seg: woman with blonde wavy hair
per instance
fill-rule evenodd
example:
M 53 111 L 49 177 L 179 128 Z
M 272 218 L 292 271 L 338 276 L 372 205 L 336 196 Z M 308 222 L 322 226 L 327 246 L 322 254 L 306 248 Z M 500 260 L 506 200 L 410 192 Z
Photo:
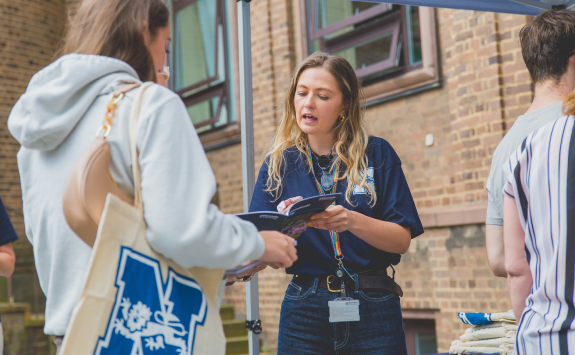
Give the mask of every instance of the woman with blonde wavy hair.
M 400 255 L 406 252 L 412 239 L 424 232 L 397 155 L 387 141 L 367 135 L 361 105 L 361 85 L 351 65 L 341 57 L 318 52 L 305 59 L 294 71 L 286 97 L 284 111 L 269 152 L 259 174 L 251 205 L 250 211 L 275 210 L 286 212 L 290 205 L 304 198 L 326 193 L 341 193 L 336 204 L 313 216 L 308 228 L 298 239 L 298 261 L 285 271 L 294 276 L 286 291 L 282 305 L 279 329 L 278 354 L 407 354 L 399 298 L 402 290 L 387 273 L 387 269 L 400 261 Z

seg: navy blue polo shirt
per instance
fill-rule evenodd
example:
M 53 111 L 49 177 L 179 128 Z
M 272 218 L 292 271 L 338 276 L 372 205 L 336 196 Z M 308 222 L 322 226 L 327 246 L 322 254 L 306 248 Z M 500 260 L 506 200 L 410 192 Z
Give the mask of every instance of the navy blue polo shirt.
M 6 210 L 0 197 L 0 246 L 16 241 L 18 238 L 13 226 L 9 218 Z
M 345 198 L 347 181 L 338 181 L 337 191 L 343 193 L 336 203 L 346 208 L 376 219 L 395 223 L 410 228 L 412 239 L 423 233 L 423 228 L 401 166 L 401 161 L 389 143 L 382 138 L 370 137 L 366 151 L 368 159 L 368 181 L 375 187 L 377 198 L 375 206 L 369 207 L 370 197 L 363 188 L 355 186 L 351 199 L 354 205 L 349 204 Z M 306 156 L 293 147 L 284 151 L 282 195 L 276 201 L 270 193 L 264 192 L 268 175 L 268 158 L 263 165 L 259 173 L 250 207 L 250 212 L 261 211 L 277 211 L 277 205 L 282 201 L 295 196 L 310 197 L 320 194 L 317 185 L 308 165 Z M 298 238 L 298 260 L 285 271 L 289 274 L 323 275 L 332 274 L 337 267 L 330 235 L 328 231 L 308 227 Z M 371 246 L 350 232 L 340 232 L 340 242 L 346 268 L 351 272 L 359 272 L 371 270 L 382 270 L 391 265 L 397 265 L 401 259 L 399 254 L 385 252 Z

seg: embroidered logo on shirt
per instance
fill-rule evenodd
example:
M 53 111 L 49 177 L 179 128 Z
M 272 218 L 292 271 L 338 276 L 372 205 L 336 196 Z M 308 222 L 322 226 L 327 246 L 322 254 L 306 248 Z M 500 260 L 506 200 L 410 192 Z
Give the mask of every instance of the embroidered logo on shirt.
M 203 291 L 196 281 L 178 274 L 169 268 L 166 284 L 163 283 L 159 262 L 123 246 L 121 253 L 119 265 L 115 284 L 118 290 L 116 299 L 105 334 L 97 343 L 94 355 L 117 354 L 131 354 L 135 355 L 154 354 L 157 350 L 162 349 L 158 354 L 183 355 L 191 355 L 194 344 L 196 326 L 204 323 L 207 310 L 207 304 Z
M 374 168 L 370 166 L 367 170 L 367 183 L 371 188 L 375 190 L 374 183 Z M 355 195 L 364 194 L 368 194 L 368 190 L 364 187 L 360 186 L 356 184 L 353 188 L 353 194 Z M 361 175 L 363 179 L 363 177 L 364 173 L 362 171 Z

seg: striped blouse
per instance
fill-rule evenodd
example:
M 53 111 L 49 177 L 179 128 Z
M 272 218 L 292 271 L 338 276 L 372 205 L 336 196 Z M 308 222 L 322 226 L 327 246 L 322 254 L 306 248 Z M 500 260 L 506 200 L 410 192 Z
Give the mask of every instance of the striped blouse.
M 520 319 L 516 342 L 517 355 L 536 354 L 541 355 L 562 354 L 575 354 L 575 334 L 573 321 L 575 317 L 574 294 L 575 250 L 575 150 L 574 117 L 565 116 L 546 125 L 529 135 L 504 166 L 508 181 L 503 189 L 504 193 L 515 199 L 521 224 L 525 232 L 525 252 L 533 279 L 531 292 L 526 301 L 526 307 Z

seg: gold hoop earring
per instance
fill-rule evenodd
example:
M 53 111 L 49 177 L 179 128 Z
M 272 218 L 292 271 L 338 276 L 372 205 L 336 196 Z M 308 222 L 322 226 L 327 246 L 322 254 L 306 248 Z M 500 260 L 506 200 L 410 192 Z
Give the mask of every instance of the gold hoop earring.
M 339 121 L 342 122 L 345 120 L 345 116 L 340 116 Z

